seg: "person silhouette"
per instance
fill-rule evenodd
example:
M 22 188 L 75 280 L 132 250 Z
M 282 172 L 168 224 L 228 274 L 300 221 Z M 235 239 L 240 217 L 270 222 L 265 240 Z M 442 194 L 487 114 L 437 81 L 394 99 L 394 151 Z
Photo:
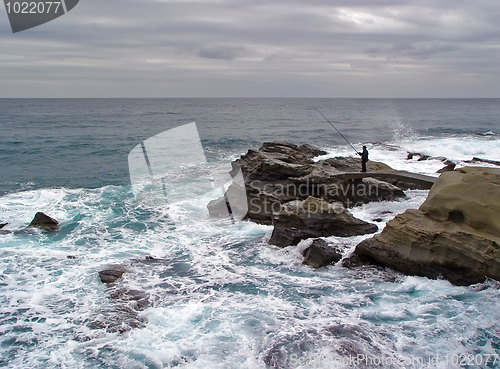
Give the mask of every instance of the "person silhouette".
M 361 153 L 357 153 L 361 156 L 361 160 L 362 168 L 361 172 L 365 172 L 367 171 L 366 166 L 367 161 L 368 163 L 368 151 L 366 147 L 367 146 L 363 146 L 363 150 Z

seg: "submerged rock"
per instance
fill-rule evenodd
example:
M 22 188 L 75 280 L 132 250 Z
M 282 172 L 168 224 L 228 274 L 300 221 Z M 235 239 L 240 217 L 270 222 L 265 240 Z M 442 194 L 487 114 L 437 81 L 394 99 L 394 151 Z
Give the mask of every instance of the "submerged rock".
M 149 305 L 149 295 L 142 291 L 126 288 L 120 280 L 127 269 L 117 264 L 99 272 L 100 281 L 106 284 L 112 304 L 104 308 L 90 321 L 86 324 L 92 329 L 104 329 L 108 332 L 124 333 L 134 328 L 143 328 L 145 325 L 144 320 L 140 317 L 139 312 L 146 309 Z
M 432 278 L 442 277 L 457 285 L 465 285 L 479 282 L 488 277 L 500 280 L 500 169 L 470 167 L 442 174 L 430 191 L 427 200 L 417 209 L 408 210 L 388 222 L 383 232 L 358 244 L 354 253 L 373 259 L 378 264 L 388 266 L 407 274 L 426 276 Z
M 99 272 L 99 276 L 100 278 L 102 283 L 113 283 L 115 282 L 122 277 L 126 270 L 118 266 L 115 267 L 111 268 Z
M 342 254 L 335 248 L 331 246 L 324 240 L 319 238 L 313 240 L 312 244 L 303 251 L 304 258 L 303 263 L 310 266 L 314 268 L 318 268 L 330 265 L 337 262 L 342 258 Z
M 309 197 L 302 201 L 296 200 L 285 204 L 282 208 L 280 212 L 274 214 L 273 221 L 274 228 L 271 237 L 268 242 L 269 244 L 284 247 L 292 245 L 297 245 L 301 240 L 309 238 L 335 236 L 346 237 L 364 234 L 373 233 L 379 230 L 377 226 L 356 218 L 351 213 L 345 209 L 341 203 L 329 204 L 325 200 L 313 197 Z
M 149 306 L 149 295 L 143 291 L 123 288 L 117 288 L 113 290 L 112 289 L 110 297 L 118 302 L 123 303 L 127 303 L 129 307 L 133 308 L 134 310 L 141 311 L 145 309 Z
M 31 222 L 28 226 L 28 228 L 33 227 L 39 228 L 44 230 L 51 231 L 56 229 L 59 223 L 58 221 L 45 214 L 42 212 L 36 212 L 35 216 Z

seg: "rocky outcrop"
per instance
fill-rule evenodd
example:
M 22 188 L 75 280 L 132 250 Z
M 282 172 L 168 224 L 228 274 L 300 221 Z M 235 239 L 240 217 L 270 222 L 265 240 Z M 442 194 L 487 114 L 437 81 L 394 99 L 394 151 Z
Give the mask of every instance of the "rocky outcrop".
M 309 197 L 305 200 L 301 201 L 297 200 L 287 203 L 282 206 L 281 210 L 273 215 L 273 222 L 274 228 L 271 237 L 268 242 L 269 244 L 284 247 L 292 245 L 297 245 L 302 239 L 333 236 L 345 237 L 373 233 L 379 230 L 377 226 L 356 218 L 340 203 L 331 204 L 322 199 L 313 197 Z
M 287 179 L 290 177 L 300 177 L 311 173 L 314 164 L 313 157 L 327 154 L 327 152 L 308 145 L 298 146 L 290 143 L 266 142 L 257 150 L 250 150 L 239 159 L 234 162 L 235 168 L 241 168 L 247 180 L 272 180 Z
M 326 154 L 326 152 L 307 145 L 298 146 L 290 143 L 283 143 L 271 142 L 263 144 L 258 150 L 251 150 L 233 163 L 233 175 L 241 169 L 244 177 L 247 206 L 247 218 L 258 223 L 271 225 L 273 221 L 273 213 L 279 212 L 285 203 L 295 200 L 304 200 L 310 196 L 322 198 L 329 202 L 340 202 L 346 207 L 352 207 L 374 201 L 390 201 L 406 197 L 404 192 L 393 184 L 372 178 L 354 179 L 345 178 L 338 175 L 347 172 L 360 172 L 360 158 L 340 157 L 316 161 L 312 160 L 317 156 Z M 223 198 L 209 202 L 208 209 L 211 216 L 220 217 L 227 216 L 227 201 Z M 390 167 L 382 163 L 371 161 L 368 164 L 368 171 L 391 171 Z M 231 186 L 227 192 L 241 193 L 240 188 Z M 238 206 L 238 201 L 233 202 L 231 206 Z
M 31 222 L 28 226 L 28 228 L 33 227 L 42 229 L 48 231 L 52 231 L 56 229 L 59 223 L 58 221 L 45 214 L 42 212 L 36 212 L 35 216 Z
M 432 278 L 442 277 L 457 285 L 465 285 L 482 281 L 486 276 L 500 281 L 500 169 L 470 167 L 443 173 L 433 186 L 426 201 L 417 209 L 409 210 L 388 222 L 383 232 L 358 244 L 354 253 L 370 258 L 379 264 L 391 267 L 407 274 L 426 276 Z
M 303 263 L 310 266 L 314 268 L 319 268 L 333 264 L 339 261 L 342 257 L 341 252 L 335 248 L 329 245 L 325 240 L 319 238 L 313 240 L 312 244 L 303 251 L 304 258 Z

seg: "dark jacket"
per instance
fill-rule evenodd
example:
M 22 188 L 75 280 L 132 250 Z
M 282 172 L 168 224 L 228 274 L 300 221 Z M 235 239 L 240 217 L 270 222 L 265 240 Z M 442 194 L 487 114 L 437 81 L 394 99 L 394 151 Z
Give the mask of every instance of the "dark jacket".
M 368 160 L 368 149 L 367 151 L 366 149 L 362 151 L 361 155 L 361 159 L 363 162 L 367 162 Z

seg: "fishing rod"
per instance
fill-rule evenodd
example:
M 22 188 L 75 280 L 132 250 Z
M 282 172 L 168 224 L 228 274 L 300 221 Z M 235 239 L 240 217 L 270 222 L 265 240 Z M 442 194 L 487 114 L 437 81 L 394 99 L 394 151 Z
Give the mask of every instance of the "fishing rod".
M 340 135 L 351 147 L 359 156 L 360 154 L 354 147 L 346 138 L 329 120 L 321 113 L 321 111 L 315 107 L 315 111 L 316 109 L 330 125 L 337 131 Z

